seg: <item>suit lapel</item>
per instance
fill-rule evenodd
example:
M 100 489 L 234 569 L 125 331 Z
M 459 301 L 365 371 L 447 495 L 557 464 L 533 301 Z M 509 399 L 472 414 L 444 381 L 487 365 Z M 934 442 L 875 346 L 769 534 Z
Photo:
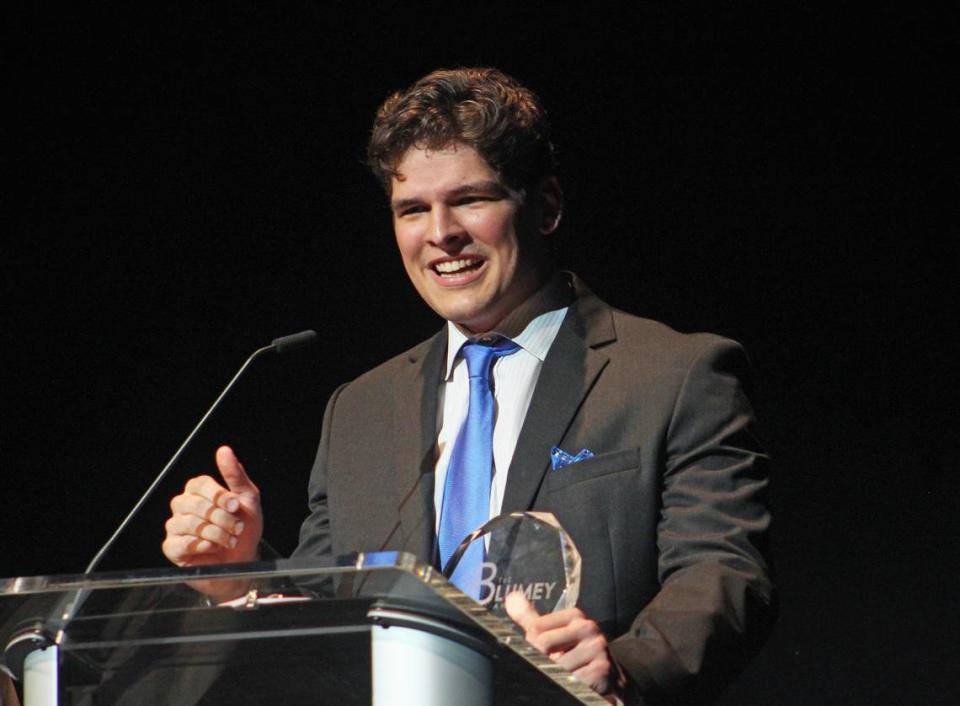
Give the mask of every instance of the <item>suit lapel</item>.
M 398 501 L 398 519 L 399 541 L 385 543 L 416 555 L 425 561 L 431 561 L 434 549 L 434 516 L 433 499 L 435 452 L 437 421 L 438 386 L 441 380 L 446 343 L 446 329 L 410 354 L 407 374 L 397 383 L 394 428 L 396 468 L 402 476 Z M 419 419 L 420 435 L 405 433 L 416 424 Z
M 579 297 L 571 306 L 543 365 L 518 441 L 509 470 L 502 508 L 503 513 L 528 510 L 532 505 L 550 463 L 549 450 L 561 442 L 574 417 L 608 362 L 608 357 L 596 347 L 616 339 L 610 309 L 574 277 L 574 287 Z

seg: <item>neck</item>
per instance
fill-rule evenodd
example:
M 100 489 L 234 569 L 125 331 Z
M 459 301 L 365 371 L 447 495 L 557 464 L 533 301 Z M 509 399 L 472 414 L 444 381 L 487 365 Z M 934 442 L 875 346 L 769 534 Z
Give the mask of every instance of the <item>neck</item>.
M 479 332 L 470 330 L 460 324 L 455 324 L 460 331 L 468 336 L 472 336 L 493 331 L 508 338 L 514 338 L 521 333 L 532 320 L 543 313 L 567 306 L 572 302 L 574 295 L 569 275 L 559 271 L 553 271 L 536 290 L 488 331 Z

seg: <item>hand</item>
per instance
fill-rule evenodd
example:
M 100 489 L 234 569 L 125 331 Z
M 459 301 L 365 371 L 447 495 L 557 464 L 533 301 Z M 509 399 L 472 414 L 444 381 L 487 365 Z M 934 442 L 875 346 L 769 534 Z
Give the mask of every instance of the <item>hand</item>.
M 0 670 L 0 706 L 19 706 L 20 704 L 16 689 L 10 677 L 5 673 Z
M 210 476 L 200 476 L 190 479 L 186 484 L 183 493 L 173 498 L 170 504 L 172 514 L 165 524 L 166 536 L 162 545 L 163 554 L 172 562 L 181 567 L 254 561 L 257 557 L 257 550 L 263 529 L 263 521 L 259 490 L 247 475 L 243 466 L 229 447 L 223 446 L 216 451 L 216 464 L 226 488 Z M 226 587 L 222 582 L 195 582 L 194 588 L 210 595 L 224 596 Z M 244 591 L 234 586 L 229 593 L 239 595 Z
M 609 655 L 606 639 L 596 622 L 587 618 L 577 607 L 541 616 L 521 592 L 514 592 L 505 597 L 505 607 L 509 616 L 525 633 L 525 638 L 528 642 L 603 696 L 616 703 L 617 691 L 623 686 L 619 671 Z

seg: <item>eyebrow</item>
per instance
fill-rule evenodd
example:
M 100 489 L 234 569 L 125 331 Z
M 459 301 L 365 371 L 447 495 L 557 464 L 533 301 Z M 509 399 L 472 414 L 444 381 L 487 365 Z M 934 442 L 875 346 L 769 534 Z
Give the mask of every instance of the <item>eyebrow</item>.
M 484 181 L 471 182 L 457 187 L 446 194 L 447 198 L 455 198 L 470 193 L 490 193 L 505 196 L 510 192 L 499 182 L 494 180 L 482 180 Z M 421 204 L 423 199 L 413 197 L 395 200 L 391 201 L 390 207 L 394 211 L 400 211 L 408 207 Z

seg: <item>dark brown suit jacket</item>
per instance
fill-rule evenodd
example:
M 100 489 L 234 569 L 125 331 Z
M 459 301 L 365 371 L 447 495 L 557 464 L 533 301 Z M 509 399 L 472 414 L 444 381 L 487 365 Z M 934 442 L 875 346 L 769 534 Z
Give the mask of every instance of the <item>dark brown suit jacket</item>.
M 765 504 L 766 460 L 754 435 L 752 409 L 742 388 L 749 364 L 739 344 L 708 334 L 681 335 L 661 324 L 612 309 L 574 278 L 576 297 L 545 360 L 509 471 L 502 511 L 551 510 L 574 539 L 583 557 L 580 606 L 611 638 L 611 652 L 644 700 L 693 702 L 712 699 L 767 635 L 773 612 L 772 588 L 763 551 L 770 518 Z M 355 550 L 395 549 L 409 551 L 429 560 L 435 556 L 433 493 L 438 392 L 443 376 L 446 335 L 442 332 L 335 391 L 327 407 L 319 451 L 310 482 L 310 507 L 296 555 L 339 555 Z M 549 451 L 554 445 L 574 454 L 586 447 L 595 457 L 552 471 Z

